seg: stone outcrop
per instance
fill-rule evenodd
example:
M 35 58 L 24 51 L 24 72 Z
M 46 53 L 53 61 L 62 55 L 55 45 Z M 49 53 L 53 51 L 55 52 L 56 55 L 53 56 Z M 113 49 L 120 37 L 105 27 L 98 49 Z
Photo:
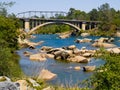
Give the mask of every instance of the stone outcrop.
M 117 32 L 115 36 L 120 37 L 120 32 Z
M 72 32 L 67 32 L 59 34 L 59 38 L 64 39 L 70 37 L 71 33 Z
M 19 36 L 18 41 L 19 45 L 22 47 L 34 47 L 42 44 L 44 41 L 40 41 L 35 43 L 28 40 L 29 39 L 24 39 L 22 40 Z
M 20 84 L 16 82 L 12 82 L 11 79 L 5 76 L 0 76 L 0 90 L 19 90 Z
M 29 59 L 31 60 L 38 61 L 45 61 L 46 59 L 46 54 L 42 53 L 40 53 L 36 54 L 30 55 Z
M 114 40 L 114 38 L 106 38 L 102 37 L 100 38 L 95 40 L 95 42 L 105 43 L 104 42 L 106 43 L 107 42 L 113 42 Z
M 74 69 L 76 70 L 80 70 L 81 69 L 80 66 L 75 66 Z
M 68 61 L 81 63 L 88 63 L 89 61 L 90 60 L 82 56 L 78 56 L 74 55 L 76 56 L 71 56 L 67 58 Z
M 115 45 L 113 44 L 106 43 L 100 42 L 96 42 L 92 44 L 92 46 L 97 47 L 105 47 L 106 48 L 115 47 Z
M 120 48 L 116 47 L 114 48 L 110 48 L 106 50 L 113 54 L 120 54 Z
M 77 43 L 85 43 L 92 42 L 92 39 L 85 38 L 83 39 L 78 39 L 74 41 Z
M 28 90 L 28 86 L 27 88 L 28 84 L 26 80 L 17 80 L 19 81 L 15 81 L 20 84 L 19 90 Z
M 84 37 L 90 36 L 90 34 L 88 33 L 82 33 L 81 36 Z
M 38 79 L 49 80 L 50 80 L 56 77 L 57 75 L 47 70 L 43 69 L 38 76 L 37 80 Z
M 26 52 L 23 52 L 24 56 L 30 57 L 28 56 L 32 55 L 32 53 L 28 51 L 24 51 Z
M 83 71 L 89 72 L 90 71 L 94 71 L 95 70 L 95 66 L 84 66 L 83 69 Z
M 86 63 L 90 61 L 90 57 L 93 57 L 96 51 L 97 50 L 87 50 L 86 47 L 81 47 L 83 48 L 79 49 L 74 45 L 70 45 L 70 46 L 59 48 L 55 48 L 43 46 L 43 47 L 40 49 L 44 51 L 45 54 L 46 52 L 46 58 L 53 58 L 57 60 L 64 60 L 72 62 Z

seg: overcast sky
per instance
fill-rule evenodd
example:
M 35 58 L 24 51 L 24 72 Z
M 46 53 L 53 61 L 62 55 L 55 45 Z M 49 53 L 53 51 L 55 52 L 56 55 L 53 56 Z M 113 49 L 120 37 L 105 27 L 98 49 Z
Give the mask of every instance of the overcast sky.
M 96 8 L 96 9 L 101 5 L 105 3 L 109 3 L 110 7 L 112 7 L 116 9 L 116 10 L 120 10 L 120 0 L 0 0 L 1 3 L 3 1 L 8 2 L 12 1 L 16 2 L 14 6 L 11 8 L 9 8 L 9 12 L 11 13 L 11 12 L 16 14 L 21 12 L 28 11 L 34 11 L 32 10 L 39 11 L 64 11 L 68 12 L 70 8 L 73 8 L 78 9 L 82 11 L 88 12 L 94 8 Z

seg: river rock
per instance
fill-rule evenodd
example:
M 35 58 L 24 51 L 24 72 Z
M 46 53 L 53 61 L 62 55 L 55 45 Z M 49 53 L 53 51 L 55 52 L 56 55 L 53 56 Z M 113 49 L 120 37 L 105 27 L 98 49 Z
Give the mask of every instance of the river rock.
M 40 53 L 36 54 L 30 55 L 29 59 L 31 60 L 40 61 L 45 61 L 46 59 L 46 54 L 42 53 Z
M 54 59 L 54 55 L 52 54 L 46 54 L 46 57 L 49 58 Z
M 72 32 L 64 32 L 66 33 L 61 33 L 59 36 L 59 38 L 64 39 L 70 37 L 71 33 Z
M 18 90 L 29 90 L 28 87 L 28 82 L 25 80 L 17 80 L 19 81 L 15 81 L 20 84 L 20 88 L 19 86 L 20 89 Z
M 40 85 L 34 80 L 30 78 L 28 78 L 28 82 L 32 84 L 33 87 L 39 87 Z
M 120 32 L 117 32 L 115 36 L 118 37 L 120 37 Z
M 82 56 L 78 56 L 74 55 L 76 56 L 71 56 L 66 59 L 69 61 L 82 63 L 88 63 L 89 61 L 90 60 Z
M 62 51 L 57 51 L 53 54 L 56 55 L 54 57 L 55 59 L 59 59 L 66 60 L 69 55 L 68 52 Z
M 19 83 L 15 83 L 10 81 L 2 81 L 4 82 L 0 82 L 0 90 L 19 90 L 19 85 L 20 87 Z
M 0 82 L 5 81 L 11 81 L 11 79 L 5 76 L 0 76 Z
M 93 40 L 91 39 L 86 38 L 82 39 L 78 39 L 74 41 L 77 43 L 84 43 L 91 42 Z
M 94 55 L 91 53 L 85 53 L 81 56 L 88 57 L 90 57 Z
M 41 90 L 56 90 L 49 86 L 43 89 Z
M 95 66 L 84 66 L 83 69 L 83 71 L 94 71 L 95 70 Z
M 100 42 L 96 42 L 92 44 L 92 46 L 97 47 L 105 47 L 106 48 L 115 47 L 115 45 L 114 44 L 104 43 Z
M 26 52 L 23 52 L 24 56 L 30 57 L 28 56 L 32 55 L 32 53 L 28 51 L 24 51 Z
M 84 37 L 90 36 L 90 34 L 88 33 L 82 33 L 81 36 Z
M 40 50 L 47 51 L 51 51 L 49 50 L 53 49 L 53 47 L 45 46 L 44 46 L 40 48 L 42 49 Z
M 45 69 L 43 69 L 40 73 L 37 79 L 50 80 L 56 77 L 57 75 Z
M 77 48 L 73 50 L 73 54 L 78 55 L 82 52 Z
M 111 52 L 109 53 L 120 54 L 120 49 L 116 47 L 117 48 L 111 48 L 107 49 L 107 51 Z
M 74 69 L 76 70 L 80 70 L 81 69 L 80 66 L 75 66 Z
M 67 50 L 72 50 L 76 49 L 76 46 L 75 45 L 71 45 L 67 47 L 69 49 Z

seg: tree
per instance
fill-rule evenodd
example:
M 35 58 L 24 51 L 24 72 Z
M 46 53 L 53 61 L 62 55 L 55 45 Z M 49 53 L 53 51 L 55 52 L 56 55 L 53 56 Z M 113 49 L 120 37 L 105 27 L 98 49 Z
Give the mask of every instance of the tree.
M 9 6 L 10 7 L 12 6 L 16 3 L 14 2 L 10 2 L 8 3 L 4 2 L 0 2 L 0 15 L 5 16 L 9 15 L 8 14 L 7 10 Z
M 109 31 L 110 30 L 114 32 L 114 31 L 116 28 L 116 26 L 113 22 L 114 16 L 112 14 L 114 10 L 111 8 L 110 7 L 108 3 L 106 3 L 102 5 L 98 8 L 99 12 L 99 20 L 103 21 L 102 22 L 99 28 L 101 30 L 105 31 Z M 112 33 L 112 32 L 111 31 L 111 33 Z
M 67 18 L 70 19 L 83 20 L 88 20 L 88 15 L 83 11 L 73 9 L 75 8 L 70 8 L 68 13 Z
M 99 11 L 98 13 L 97 9 L 92 9 L 88 14 L 90 18 L 90 20 L 97 21 L 99 18 Z

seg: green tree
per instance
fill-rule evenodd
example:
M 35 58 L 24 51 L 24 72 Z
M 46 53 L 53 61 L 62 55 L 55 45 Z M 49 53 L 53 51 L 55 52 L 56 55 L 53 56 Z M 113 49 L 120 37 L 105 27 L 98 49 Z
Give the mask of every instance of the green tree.
M 19 57 L 14 53 L 17 48 L 18 50 L 18 46 L 17 37 L 19 33 L 18 34 L 19 22 L 12 13 L 12 15 L 11 15 L 7 13 L 7 8 L 13 5 L 13 3 L 12 2 L 8 3 L 3 2 L 2 4 L 0 1 L 0 76 L 4 75 L 10 77 L 17 77 L 22 75 L 21 70 L 19 66 Z
M 99 18 L 99 11 L 98 13 L 97 9 L 92 9 L 88 14 L 90 18 L 90 20 L 95 21 L 97 21 Z
M 10 2 L 8 3 L 4 2 L 0 2 L 0 15 L 5 16 L 9 15 L 8 14 L 7 10 L 9 6 L 10 7 L 12 6 L 16 3 L 14 2 Z

